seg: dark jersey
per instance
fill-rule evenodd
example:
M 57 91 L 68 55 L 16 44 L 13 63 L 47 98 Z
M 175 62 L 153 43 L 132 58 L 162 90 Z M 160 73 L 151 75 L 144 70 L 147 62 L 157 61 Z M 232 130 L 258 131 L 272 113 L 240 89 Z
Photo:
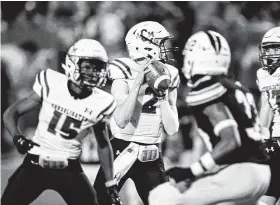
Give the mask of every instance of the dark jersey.
M 252 94 L 243 86 L 238 82 L 234 82 L 225 77 L 197 76 L 193 81 L 193 86 L 190 92 L 187 94 L 186 99 L 187 104 L 191 107 L 201 133 L 206 133 L 209 138 L 211 149 L 220 141 L 220 137 L 215 134 L 214 129 L 214 125 L 212 125 L 208 116 L 203 111 L 208 106 L 215 103 L 221 103 L 225 106 L 227 114 L 235 121 L 238 126 L 237 140 L 241 146 L 226 156 L 223 161 L 224 164 L 228 164 L 240 162 L 252 162 L 265 163 L 268 159 L 268 157 L 264 151 L 262 140 L 261 127 L 260 127 L 258 114 Z

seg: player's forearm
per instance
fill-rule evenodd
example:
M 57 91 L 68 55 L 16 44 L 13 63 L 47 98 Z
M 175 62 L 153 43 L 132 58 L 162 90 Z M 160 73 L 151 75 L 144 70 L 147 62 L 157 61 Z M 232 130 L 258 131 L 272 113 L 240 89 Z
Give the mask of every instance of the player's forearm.
M 211 154 L 213 158 L 217 164 L 223 164 L 224 162 L 225 157 L 226 157 L 233 151 L 239 147 L 237 142 L 234 140 L 221 140 L 214 148 Z
M 141 85 L 135 84 L 134 85 L 132 89 L 131 89 L 129 94 L 125 101 L 116 108 L 114 115 L 113 115 L 117 125 L 121 128 L 125 128 L 126 126 L 129 122 L 131 118 L 134 111 L 139 91 Z
M 269 105 L 267 101 L 263 101 L 262 104 L 260 111 L 260 123 L 262 127 L 264 127 L 269 128 L 272 121 L 273 116 L 273 112 Z
M 164 128 L 168 135 L 173 135 L 177 133 L 179 128 L 179 123 L 177 109 L 175 106 L 171 106 L 168 101 L 162 101 L 164 102 L 160 102 L 160 107 L 162 116 L 162 120 L 164 127 Z
M 103 170 L 105 177 L 106 181 L 109 181 L 113 179 L 113 155 L 112 148 L 110 143 L 108 143 L 103 147 L 102 148 L 98 146 L 98 152 L 101 166 Z
M 6 110 L 3 116 L 3 120 L 5 127 L 11 136 L 13 137 L 17 135 L 20 135 L 20 132 L 18 128 L 17 124 L 19 117 L 19 115 L 17 111 L 14 107 L 15 106 L 12 106 Z

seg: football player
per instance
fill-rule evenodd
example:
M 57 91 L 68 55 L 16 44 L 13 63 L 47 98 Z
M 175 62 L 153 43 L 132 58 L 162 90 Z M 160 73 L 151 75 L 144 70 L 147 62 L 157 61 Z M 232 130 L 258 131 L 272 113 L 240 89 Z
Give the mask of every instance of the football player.
M 102 168 L 103 168 L 106 180 L 107 188 L 113 204 L 120 204 L 120 199 L 115 189 L 116 184 L 113 178 L 113 160 L 112 149 L 107 135 L 103 133 L 105 126 L 105 122 L 108 121 L 116 107 L 116 103 L 112 95 L 99 89 L 106 84 L 107 66 L 108 58 L 105 50 L 99 42 L 91 39 L 81 39 L 71 46 L 66 56 L 65 64 L 62 65 L 65 70 L 66 75 L 57 72 L 50 69 L 44 70 L 37 74 L 33 88 L 33 90 L 29 96 L 11 105 L 4 114 L 4 122 L 9 134 L 13 137 L 13 141 L 20 154 L 27 154 L 23 162 L 10 178 L 2 197 L 2 205 L 31 204 L 44 190 L 51 189 L 58 192 L 63 198 L 67 204 L 77 205 L 78 204 L 98 204 L 95 192 L 83 171 L 79 161 L 81 153 L 81 142 L 85 136 L 87 129 L 94 127 L 95 135 L 98 142 L 98 149 Z M 18 121 L 21 116 L 40 105 L 39 122 L 34 136 L 32 140 L 24 136 L 18 128 Z
M 166 173 L 177 182 L 185 180 L 192 183 L 189 189 L 182 194 L 176 194 L 170 184 L 161 185 L 150 193 L 150 205 L 154 205 L 159 204 L 164 205 L 165 197 L 169 189 L 175 195 L 174 203 L 179 204 L 202 205 L 211 204 L 215 204 L 223 202 L 233 202 L 247 204 L 247 205 L 256 203 L 259 199 L 268 189 L 270 181 L 270 167 L 266 164 L 269 158 L 263 148 L 262 141 L 263 137 L 253 96 L 247 89 L 238 82 L 233 81 L 226 77 L 230 63 L 231 55 L 229 46 L 225 38 L 218 33 L 213 31 L 201 31 L 192 35 L 188 40 L 185 46 L 184 53 L 184 64 L 183 71 L 185 76 L 189 81 L 191 88 L 190 92 L 186 95 L 186 102 L 191 107 L 193 114 L 196 119 L 200 136 L 204 138 L 210 144 L 208 152 L 202 155 L 200 159 L 189 167 L 182 168 L 178 167 L 172 168 Z
M 262 93 L 262 103 L 260 112 L 260 116 L 261 124 L 268 134 L 271 127 L 271 134 L 267 135 L 271 137 L 265 141 L 266 151 L 270 154 L 271 158 L 270 165 L 271 163 L 271 169 L 274 174 L 272 175 L 276 177 L 272 179 L 270 189 L 266 195 L 274 198 L 269 199 L 267 196 L 265 201 L 270 200 L 269 204 L 275 204 L 276 198 L 280 197 L 279 187 L 280 179 L 280 174 L 279 176 L 280 168 L 280 111 L 280 54 L 280 27 L 276 27 L 271 29 L 265 34 L 259 47 L 259 56 L 260 62 L 262 67 L 257 71 L 257 83 Z
M 137 191 L 144 204 L 148 205 L 148 195 L 150 190 L 162 183 L 168 181 L 168 177 L 166 176 L 160 148 L 161 139 L 164 134 L 173 135 L 177 133 L 179 125 L 176 105 L 177 95 L 177 88 L 179 84 L 179 79 L 178 70 L 174 67 L 165 63 L 169 52 L 173 50 L 165 47 L 165 43 L 171 36 L 169 32 L 159 23 L 150 21 L 146 21 L 135 25 L 128 32 L 125 39 L 130 58 L 119 58 L 111 62 L 109 68 L 110 76 L 113 80 L 111 92 L 117 102 L 117 106 L 110 123 L 113 138 L 111 142 L 113 148 L 115 160 L 114 163 L 114 176 L 119 181 L 118 186 L 119 191 L 127 179 L 130 178 L 134 181 Z M 149 64 L 156 66 L 164 66 L 165 70 L 168 74 L 170 83 L 165 90 L 160 90 L 149 87 L 145 77 L 150 71 Z M 104 183 L 104 173 L 99 169 L 94 186 L 96 190 L 100 205 L 110 205 Z

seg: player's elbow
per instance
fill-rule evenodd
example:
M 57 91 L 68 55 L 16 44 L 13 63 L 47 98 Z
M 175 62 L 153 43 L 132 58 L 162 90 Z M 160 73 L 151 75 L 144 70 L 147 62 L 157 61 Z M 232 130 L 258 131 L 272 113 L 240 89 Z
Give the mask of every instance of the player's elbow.
M 5 126 L 7 127 L 8 124 L 12 118 L 12 116 L 16 113 L 14 109 L 10 108 L 9 108 L 4 112 L 3 117 L 3 121 Z
M 130 120 L 122 119 L 114 118 L 116 123 L 119 128 L 124 129 L 127 125 L 129 121 Z
M 178 131 L 179 129 L 179 123 L 177 124 L 175 123 L 174 125 L 169 127 L 169 126 L 165 129 L 166 133 L 171 136 L 175 135 Z

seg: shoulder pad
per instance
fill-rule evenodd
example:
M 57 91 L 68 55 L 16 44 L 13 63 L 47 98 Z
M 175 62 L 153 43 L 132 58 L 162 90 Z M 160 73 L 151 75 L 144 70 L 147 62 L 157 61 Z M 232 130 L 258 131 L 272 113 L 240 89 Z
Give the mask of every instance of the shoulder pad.
M 223 95 L 227 92 L 227 89 L 219 82 L 215 80 L 210 76 L 203 76 L 195 81 L 191 90 L 187 95 L 186 97 L 186 101 L 187 105 L 191 106 L 195 106 L 205 104 L 217 99 Z
M 140 68 L 140 67 L 136 62 L 129 58 L 117 58 L 109 63 L 109 68 L 108 66 L 109 74 L 109 78 L 113 80 L 120 79 L 135 79 L 137 75 L 137 73 Z
M 280 77 L 279 73 L 275 73 L 272 75 L 271 75 L 266 71 L 262 69 L 259 69 L 257 72 L 257 84 L 259 88 L 260 91 L 277 90 L 275 89 L 279 90 L 280 88 Z
M 171 84 L 170 83 L 170 88 L 178 88 L 180 83 L 180 78 L 179 74 L 178 69 L 171 65 L 167 64 L 165 64 L 167 67 L 170 74 Z

